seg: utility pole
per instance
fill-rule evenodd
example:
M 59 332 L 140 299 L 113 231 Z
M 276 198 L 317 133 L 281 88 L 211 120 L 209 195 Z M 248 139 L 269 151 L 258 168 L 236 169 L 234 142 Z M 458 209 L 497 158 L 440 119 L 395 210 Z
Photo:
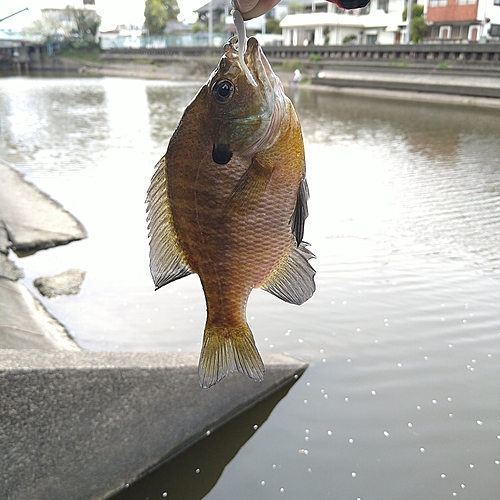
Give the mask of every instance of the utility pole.
M 408 0 L 407 3 L 407 34 L 406 32 L 407 39 L 406 41 L 409 45 L 411 42 L 411 28 L 412 14 L 413 0 Z
M 208 45 L 211 46 L 213 45 L 213 0 L 210 0 L 209 7 L 209 26 L 208 24 L 209 34 Z

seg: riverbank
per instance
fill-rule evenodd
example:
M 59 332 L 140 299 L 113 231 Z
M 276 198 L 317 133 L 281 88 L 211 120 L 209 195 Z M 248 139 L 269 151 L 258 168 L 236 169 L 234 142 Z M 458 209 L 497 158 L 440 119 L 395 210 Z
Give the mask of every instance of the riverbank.
M 290 61 L 286 63 L 273 63 L 273 68 L 285 86 L 290 86 L 294 75 L 295 66 L 300 67 L 303 79 L 299 87 L 309 87 L 324 91 L 365 96 L 371 98 L 406 100 L 494 108 L 500 108 L 500 78 L 492 76 L 472 75 L 465 73 L 461 76 L 452 71 L 433 66 L 424 67 L 360 66 L 357 70 L 355 65 L 328 64 L 324 70 L 322 65 Z M 135 78 L 158 80 L 191 81 L 205 81 L 218 63 L 218 59 L 209 57 L 187 60 L 173 59 L 169 61 L 157 61 L 146 58 L 117 58 L 104 54 L 100 63 L 76 63 L 78 72 L 89 76 Z

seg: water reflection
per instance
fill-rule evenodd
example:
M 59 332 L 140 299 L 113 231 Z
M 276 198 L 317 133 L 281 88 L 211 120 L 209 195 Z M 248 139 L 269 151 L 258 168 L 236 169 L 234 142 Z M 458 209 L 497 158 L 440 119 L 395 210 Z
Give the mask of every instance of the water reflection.
M 109 498 L 108 500 L 134 500 L 159 498 L 165 498 L 177 500 L 202 500 L 218 481 L 224 469 L 240 449 L 258 430 L 266 421 L 275 407 L 286 395 L 295 382 L 293 380 L 264 400 L 260 402 L 250 409 L 213 432 L 207 437 L 172 459 L 165 463 L 148 475 L 132 484 L 121 492 Z
M 496 499 L 500 490 L 498 443 L 498 414 L 500 277 L 500 116 L 490 110 L 382 100 L 297 89 L 295 99 L 304 131 L 311 198 L 305 237 L 316 254 L 317 293 L 302 307 L 294 307 L 258 290 L 251 294 L 247 317 L 261 351 L 285 352 L 311 363 L 311 367 L 275 408 L 265 424 L 226 466 L 206 499 L 234 498 L 237 491 L 239 500 L 291 498 L 445 498 Z M 149 272 L 144 198 L 154 166 L 166 149 L 170 134 L 198 86 L 134 80 L 57 81 L 0 79 L 0 155 L 25 169 L 33 180 L 81 219 L 88 229 L 90 239 L 19 260 L 29 287 L 34 278 L 76 267 L 87 269 L 87 278 L 80 296 L 41 300 L 50 312 L 63 321 L 83 348 L 101 350 L 199 350 L 206 310 L 199 280 L 193 275 L 154 292 Z M 44 93 L 71 106 L 68 84 L 90 96 L 87 110 L 84 97 L 78 99 L 78 121 L 50 119 L 50 126 L 41 129 L 50 105 L 27 107 L 25 101 Z M 27 123 L 35 124 L 33 135 L 15 119 L 18 103 Z M 72 167 L 55 169 L 57 156 Z M 96 123 L 96 132 L 87 144 L 90 123 Z M 30 149 L 24 142 L 27 133 L 37 148 Z

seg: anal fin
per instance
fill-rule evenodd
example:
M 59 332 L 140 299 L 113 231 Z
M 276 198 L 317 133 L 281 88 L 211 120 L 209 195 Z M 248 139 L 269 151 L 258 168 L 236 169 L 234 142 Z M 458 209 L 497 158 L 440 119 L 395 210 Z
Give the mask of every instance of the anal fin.
M 298 305 L 302 304 L 312 296 L 316 288 L 314 280 L 315 271 L 308 261 L 315 255 L 307 249 L 307 243 L 302 243 L 297 247 L 293 247 L 288 257 L 277 266 L 260 287 L 266 291 L 287 302 Z

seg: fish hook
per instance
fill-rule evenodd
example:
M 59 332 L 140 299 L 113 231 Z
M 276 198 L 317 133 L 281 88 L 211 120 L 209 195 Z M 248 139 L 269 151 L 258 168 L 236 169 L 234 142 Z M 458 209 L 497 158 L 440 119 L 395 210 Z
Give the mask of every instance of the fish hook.
M 238 45 L 238 58 L 246 76 L 248 80 L 253 86 L 257 87 L 257 83 L 254 78 L 249 69 L 244 59 L 244 55 L 246 51 L 247 47 L 247 41 L 245 24 L 242 16 L 240 11 L 236 8 L 234 0 L 232 2 L 233 7 L 232 14 L 234 23 L 237 31 Z

